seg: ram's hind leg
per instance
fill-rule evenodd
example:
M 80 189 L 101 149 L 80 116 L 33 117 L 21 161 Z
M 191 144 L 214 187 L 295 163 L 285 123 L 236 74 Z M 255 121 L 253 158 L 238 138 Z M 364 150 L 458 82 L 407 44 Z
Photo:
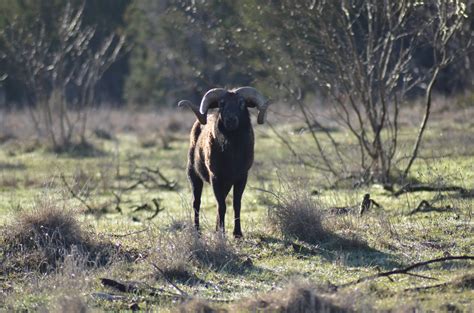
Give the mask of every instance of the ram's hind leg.
M 199 214 L 200 210 L 201 198 L 203 186 L 203 182 L 201 178 L 193 171 L 190 171 L 188 176 L 191 184 L 193 195 L 193 203 L 192 203 L 194 211 L 194 223 L 195 227 L 198 232 L 200 231 L 200 227 Z
M 216 225 L 216 231 L 221 230 L 225 234 L 225 221 L 226 205 L 225 200 L 232 186 L 232 185 L 220 182 L 216 179 L 213 179 L 211 182 L 218 208 L 218 213 Z
M 243 237 L 243 236 L 241 228 L 240 213 L 241 209 L 241 201 L 242 197 L 246 184 L 247 181 L 247 177 L 244 177 L 243 179 L 234 184 L 233 191 L 234 195 L 233 199 L 234 215 L 234 229 L 233 234 L 235 238 L 239 238 Z

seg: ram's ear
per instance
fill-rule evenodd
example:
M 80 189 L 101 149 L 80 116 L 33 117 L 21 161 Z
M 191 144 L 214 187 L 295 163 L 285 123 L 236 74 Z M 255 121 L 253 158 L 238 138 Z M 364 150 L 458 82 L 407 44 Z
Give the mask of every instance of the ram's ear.
M 182 100 L 178 103 L 178 107 L 181 107 L 186 106 L 190 108 L 196 116 L 201 125 L 205 125 L 207 122 L 207 115 L 199 113 L 199 107 L 188 100 Z

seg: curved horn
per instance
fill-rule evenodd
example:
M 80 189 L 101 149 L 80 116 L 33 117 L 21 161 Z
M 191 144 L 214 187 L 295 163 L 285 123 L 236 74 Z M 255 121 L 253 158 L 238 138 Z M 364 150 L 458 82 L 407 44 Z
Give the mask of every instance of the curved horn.
M 219 99 L 224 96 L 227 92 L 228 91 L 222 88 L 215 88 L 210 90 L 206 93 L 202 99 L 200 106 L 200 110 L 199 108 L 200 113 L 206 115 L 209 108 L 213 108 L 214 106 L 210 107 L 211 104 Z
M 207 115 L 199 113 L 199 107 L 188 100 L 182 100 L 178 102 L 178 107 L 181 107 L 186 106 L 190 108 L 196 116 L 199 122 L 204 125 L 207 123 Z
M 241 87 L 234 90 L 234 92 L 240 95 L 247 101 L 253 104 L 249 107 L 257 107 L 258 111 L 258 115 L 257 120 L 258 124 L 263 124 L 265 120 L 266 111 L 270 103 L 262 94 L 252 87 Z

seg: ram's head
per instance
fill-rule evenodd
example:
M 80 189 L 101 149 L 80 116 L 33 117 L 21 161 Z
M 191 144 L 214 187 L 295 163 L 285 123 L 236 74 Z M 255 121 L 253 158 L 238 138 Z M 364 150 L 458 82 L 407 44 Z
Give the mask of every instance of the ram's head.
M 209 90 L 204 96 L 199 107 L 188 100 L 183 100 L 178 103 L 179 106 L 188 106 L 195 114 L 201 124 L 207 124 L 207 113 L 209 109 L 218 108 L 220 117 L 222 119 L 224 126 L 227 130 L 233 130 L 237 129 L 242 118 L 248 114 L 248 108 L 257 108 L 258 112 L 257 120 L 258 124 L 263 124 L 265 120 L 266 111 L 270 102 L 253 87 L 241 87 L 231 90 L 226 90 L 222 88 L 217 88 Z

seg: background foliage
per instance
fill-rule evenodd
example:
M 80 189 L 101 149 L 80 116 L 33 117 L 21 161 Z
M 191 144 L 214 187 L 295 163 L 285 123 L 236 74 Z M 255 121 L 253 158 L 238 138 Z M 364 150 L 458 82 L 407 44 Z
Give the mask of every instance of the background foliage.
M 302 77 L 302 69 L 306 64 L 297 64 L 293 61 L 300 59 L 304 51 L 291 43 L 304 38 L 316 51 L 321 43 L 315 35 L 318 30 L 309 28 L 305 23 L 314 15 L 311 10 L 312 3 L 324 5 L 324 1 L 303 2 L 295 5 L 291 2 L 246 0 L 237 2 L 228 0 L 196 1 L 169 0 L 165 1 L 143 1 L 121 0 L 89 1 L 85 2 L 84 24 L 97 26 L 98 42 L 112 32 L 128 34 L 129 52 L 110 68 L 97 86 L 96 98 L 98 103 L 165 106 L 173 106 L 177 99 L 189 97 L 195 101 L 207 89 L 217 86 L 255 85 L 277 94 L 279 85 L 284 80 L 300 85 L 305 95 L 318 92 L 319 85 Z M 53 23 L 66 2 L 55 1 L 7 0 L 0 3 L 0 30 L 4 28 L 17 18 L 21 25 L 34 24 L 35 18 L 47 21 L 49 37 L 57 36 Z M 472 53 L 451 63 L 440 75 L 435 87 L 439 93 L 452 93 L 472 88 L 473 75 L 472 64 L 474 58 Z M 0 106 L 17 106 L 23 103 L 24 87 L 16 75 L 17 69 L 3 57 L 0 61 L 0 72 L 2 80 L 0 87 L 4 100 L 0 100 Z M 473 35 L 474 20 L 472 13 L 473 3 L 466 1 L 466 21 L 463 32 L 449 48 L 456 50 Z M 432 47 L 427 42 L 416 50 L 414 67 L 422 68 L 431 65 Z M 336 8 L 326 4 L 325 15 L 329 24 Z M 348 10 L 357 8 L 357 1 L 349 1 Z M 73 5 L 79 6 L 83 1 L 70 0 Z M 307 57 L 305 62 L 315 62 Z

